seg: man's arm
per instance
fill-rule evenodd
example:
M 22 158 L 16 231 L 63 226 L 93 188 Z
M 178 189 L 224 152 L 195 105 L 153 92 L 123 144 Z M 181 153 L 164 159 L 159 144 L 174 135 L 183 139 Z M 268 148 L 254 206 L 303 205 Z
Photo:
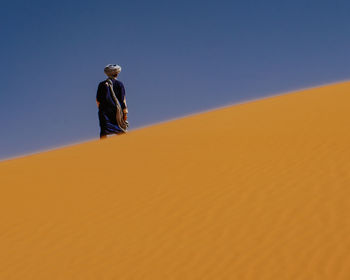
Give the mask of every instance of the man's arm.
M 127 118 L 128 110 L 126 101 L 125 90 L 123 83 L 120 82 L 120 90 L 122 98 L 123 101 L 122 101 L 121 105 L 123 112 L 124 119 L 126 122 Z
M 99 107 L 101 99 L 102 91 L 101 82 L 98 86 L 96 97 L 96 101 L 97 107 Z

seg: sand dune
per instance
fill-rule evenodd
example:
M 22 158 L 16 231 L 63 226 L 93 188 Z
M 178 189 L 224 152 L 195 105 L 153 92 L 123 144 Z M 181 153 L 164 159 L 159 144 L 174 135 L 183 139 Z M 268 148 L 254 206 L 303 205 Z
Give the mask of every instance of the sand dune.
M 125 136 L 96 141 L 0 163 L 0 183 L 1 187 L 0 208 L 0 279 L 8 280 L 17 279 L 85 279 L 265 279 L 350 279 L 350 82 L 283 95 L 225 108 L 134 131 Z

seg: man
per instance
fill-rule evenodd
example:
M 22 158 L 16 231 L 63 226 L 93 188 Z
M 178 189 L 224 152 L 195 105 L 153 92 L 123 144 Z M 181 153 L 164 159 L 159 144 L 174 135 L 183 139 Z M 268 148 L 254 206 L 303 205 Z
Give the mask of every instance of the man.
M 127 117 L 128 111 L 126 101 L 125 93 L 125 89 L 123 83 L 116 78 L 121 71 L 121 66 L 114 64 L 108 64 L 104 69 L 105 74 L 108 76 L 107 80 L 103 81 L 99 83 L 96 98 L 97 105 L 99 109 L 98 113 L 100 126 L 100 138 L 103 139 L 108 135 L 119 134 L 125 133 L 128 127 Z

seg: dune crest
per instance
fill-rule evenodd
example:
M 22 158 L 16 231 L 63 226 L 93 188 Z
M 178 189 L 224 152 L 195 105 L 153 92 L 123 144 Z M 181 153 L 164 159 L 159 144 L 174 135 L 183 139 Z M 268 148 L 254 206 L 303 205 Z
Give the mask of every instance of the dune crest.
M 252 279 L 350 279 L 350 148 L 350 82 L 337 84 L 264 99 L 196 115 L 132 132 L 125 136 L 96 141 L 17 159 L 0 162 L 0 183 L 2 193 L 0 197 L 0 279 L 66 279 Z

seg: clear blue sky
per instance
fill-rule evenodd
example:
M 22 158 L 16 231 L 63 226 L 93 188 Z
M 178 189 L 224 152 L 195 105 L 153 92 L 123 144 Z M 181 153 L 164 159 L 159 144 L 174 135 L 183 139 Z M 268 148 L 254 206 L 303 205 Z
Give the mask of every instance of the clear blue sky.
M 331 0 L 256 1 L 246 0 L 217 1 L 177 0 L 122 1 L 94 0 L 75 1 L 1 0 L 0 5 L 0 34 L 1 38 L 0 65 L 0 159 L 7 158 L 91 139 L 97 139 L 99 131 L 95 98 L 97 83 L 104 79 L 103 68 L 108 63 L 118 63 L 124 68 L 119 78 L 126 86 L 131 129 L 222 106 L 301 88 L 350 79 L 350 2 Z

